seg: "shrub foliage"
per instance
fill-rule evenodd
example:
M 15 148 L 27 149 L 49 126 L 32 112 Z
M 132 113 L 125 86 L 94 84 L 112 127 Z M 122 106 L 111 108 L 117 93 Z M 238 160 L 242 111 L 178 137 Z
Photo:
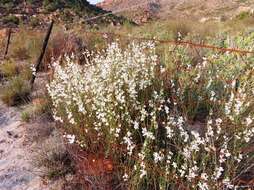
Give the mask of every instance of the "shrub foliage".
M 169 54 L 167 59 L 163 60 L 157 55 L 154 43 L 150 42 L 137 43 L 133 42 L 125 50 L 121 49 L 118 43 L 113 43 L 104 51 L 96 55 L 85 53 L 90 63 L 83 66 L 76 64 L 75 57 L 67 57 L 63 60 L 54 63 L 54 80 L 47 86 L 54 106 L 54 118 L 63 124 L 69 132 L 76 136 L 71 141 L 79 144 L 87 151 L 102 151 L 108 156 L 114 159 L 116 163 L 123 166 L 120 172 L 126 185 L 130 189 L 176 189 L 180 187 L 188 189 L 231 189 L 238 186 L 239 181 L 243 173 L 247 172 L 253 162 L 253 152 L 249 151 L 253 142 L 254 126 L 253 119 L 254 115 L 253 108 L 254 83 L 253 66 L 254 61 L 252 56 L 243 56 L 227 53 L 204 52 L 204 56 L 195 60 L 188 47 L 174 47 L 174 52 Z M 253 47 L 253 36 L 228 40 L 223 44 L 230 47 L 232 41 L 236 47 Z

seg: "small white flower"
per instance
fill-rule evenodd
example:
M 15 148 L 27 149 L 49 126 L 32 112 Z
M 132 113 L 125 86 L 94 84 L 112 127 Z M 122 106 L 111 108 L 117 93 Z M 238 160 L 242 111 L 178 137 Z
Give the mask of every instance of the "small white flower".
M 136 120 L 134 123 L 134 129 L 137 129 L 135 130 L 139 129 L 139 124 Z
M 152 132 L 147 131 L 147 129 L 146 128 L 142 128 L 142 130 L 143 136 L 148 138 L 152 140 L 156 139 L 155 138 Z
M 214 179 L 217 180 L 220 178 L 224 170 L 223 167 L 217 167 L 215 170 L 214 175 Z
M 172 163 L 173 168 L 177 169 L 177 163 L 175 162 Z
M 127 173 L 126 173 L 123 175 L 123 179 L 125 182 L 128 181 L 129 177 Z
M 198 185 L 198 186 L 200 189 L 201 190 L 209 190 L 210 189 L 207 183 L 203 182 L 199 182 Z
M 202 173 L 201 175 L 201 179 L 207 181 L 208 179 L 208 175 L 206 173 Z
M 246 125 L 249 126 L 252 124 L 253 120 L 252 121 L 251 117 L 247 117 L 249 118 L 246 118 Z
M 164 159 L 164 155 L 160 152 L 161 153 L 154 152 L 153 154 L 154 158 L 154 162 L 157 163 L 163 160 Z
M 69 144 L 73 144 L 75 141 L 75 135 L 71 135 L 70 134 L 63 136 L 66 137 L 68 141 Z
M 167 136 L 169 139 L 173 137 L 174 136 L 174 132 L 172 128 L 168 126 L 167 128 L 166 126 Z

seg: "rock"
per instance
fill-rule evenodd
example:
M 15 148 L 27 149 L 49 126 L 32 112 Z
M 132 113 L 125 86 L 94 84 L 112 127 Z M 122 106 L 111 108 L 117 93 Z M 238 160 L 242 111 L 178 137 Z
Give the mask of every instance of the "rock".
M 20 136 L 16 134 L 15 136 L 14 134 L 14 138 L 18 138 Z
M 9 137 L 12 137 L 13 136 L 13 132 L 9 131 L 6 131 Z

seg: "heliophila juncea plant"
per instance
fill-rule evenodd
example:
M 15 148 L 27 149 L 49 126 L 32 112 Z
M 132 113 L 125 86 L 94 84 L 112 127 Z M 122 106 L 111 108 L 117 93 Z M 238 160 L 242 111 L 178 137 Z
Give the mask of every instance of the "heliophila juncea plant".
M 228 59 L 228 54 L 212 54 L 208 51 L 199 61 L 194 62 L 187 48 L 176 48 L 170 59 L 172 63 L 165 63 L 157 56 L 155 44 L 151 42 L 145 42 L 139 43 L 133 42 L 125 50 L 121 49 L 118 43 L 113 43 L 104 51 L 90 58 L 89 64 L 81 65 L 76 64 L 75 57 L 66 57 L 64 63 L 54 62 L 54 80 L 47 86 L 54 106 L 54 118 L 65 126 L 72 133 L 77 137 L 73 140 L 87 151 L 98 150 L 103 151 L 123 167 L 119 167 L 122 178 L 128 189 L 199 189 L 203 190 L 232 189 L 238 187 L 241 176 L 250 169 L 253 164 L 253 153 L 249 151 L 253 140 L 254 128 L 253 115 L 253 102 L 254 88 L 253 68 L 246 65 L 251 64 L 251 58 L 233 55 Z

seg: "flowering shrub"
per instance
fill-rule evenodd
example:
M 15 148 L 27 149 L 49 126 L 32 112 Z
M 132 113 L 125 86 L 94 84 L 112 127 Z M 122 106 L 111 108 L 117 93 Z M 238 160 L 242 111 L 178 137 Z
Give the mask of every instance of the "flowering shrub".
M 86 150 L 94 151 L 98 149 L 107 153 L 119 163 L 125 167 L 120 172 L 129 189 L 185 189 L 232 189 L 239 186 L 240 177 L 253 166 L 253 152 L 249 151 L 253 142 L 254 126 L 253 120 L 254 114 L 253 108 L 254 82 L 252 57 L 243 58 L 236 55 L 208 53 L 200 62 L 194 63 L 188 52 L 188 48 L 177 48 L 171 58 L 171 63 L 163 63 L 157 55 L 155 46 L 152 42 L 138 43 L 132 42 L 125 51 L 120 48 L 118 43 L 112 43 L 106 50 L 91 58 L 89 64 L 82 66 L 75 63 L 75 57 L 67 57 L 64 66 L 60 66 L 59 62 L 54 63 L 54 80 L 48 85 L 48 90 L 53 102 L 55 120 L 63 123 L 70 132 L 76 135 L 71 138 Z

